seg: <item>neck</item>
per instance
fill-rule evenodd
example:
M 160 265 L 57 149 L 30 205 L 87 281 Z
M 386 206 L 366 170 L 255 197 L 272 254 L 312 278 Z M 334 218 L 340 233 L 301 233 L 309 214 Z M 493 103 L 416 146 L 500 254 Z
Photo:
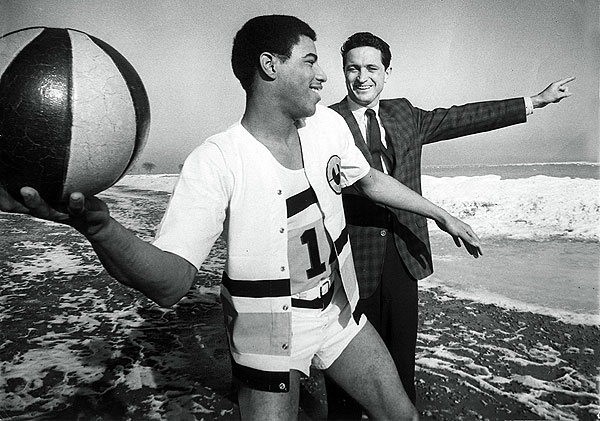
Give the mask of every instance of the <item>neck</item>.
M 264 145 L 278 162 L 285 167 L 291 169 L 301 169 L 303 166 L 302 156 L 298 132 L 294 120 L 289 116 L 282 112 L 281 108 L 271 102 L 263 103 L 255 102 L 247 100 L 246 110 L 242 119 L 241 123 L 246 130 L 258 141 Z
M 379 103 L 379 98 L 378 98 L 371 103 L 367 105 L 362 105 L 357 103 L 351 99 L 349 95 L 346 96 L 350 110 L 353 111 L 363 108 L 375 108 Z
M 297 130 L 293 119 L 282 112 L 280 107 L 275 103 L 267 101 L 260 101 L 248 96 L 246 103 L 246 108 L 241 121 L 242 126 L 259 141 L 267 146 L 277 144 L 295 142 L 297 138 L 296 134 Z

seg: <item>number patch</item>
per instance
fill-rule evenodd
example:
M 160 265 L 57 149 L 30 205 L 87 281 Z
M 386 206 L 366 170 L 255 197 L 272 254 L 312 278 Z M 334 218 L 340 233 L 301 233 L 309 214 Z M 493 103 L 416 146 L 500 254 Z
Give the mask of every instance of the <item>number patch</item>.
M 325 262 L 321 262 L 321 259 L 319 251 L 319 247 L 315 228 L 312 228 L 305 231 L 300 237 L 302 243 L 308 247 L 308 252 L 310 264 L 310 268 L 306 272 L 307 278 L 310 279 L 319 275 L 325 272 L 326 267 Z

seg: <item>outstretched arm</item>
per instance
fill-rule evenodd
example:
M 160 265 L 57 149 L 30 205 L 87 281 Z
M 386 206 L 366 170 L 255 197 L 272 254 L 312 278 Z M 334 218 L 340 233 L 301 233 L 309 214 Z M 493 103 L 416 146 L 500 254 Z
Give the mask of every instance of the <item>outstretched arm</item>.
M 443 209 L 429 201 L 391 177 L 377 170 L 371 168 L 368 174 L 357 182 L 357 187 L 368 197 L 375 202 L 421 215 L 434 220 L 440 228 L 452 236 L 456 245 L 460 248 L 462 240 L 468 252 L 475 258 L 482 254 L 479 239 L 469 225 L 452 216 Z
M 73 193 L 64 209 L 58 210 L 49 206 L 34 189 L 27 187 L 21 189 L 23 204 L 19 203 L 0 187 L 0 210 L 7 212 L 28 214 L 35 217 L 72 226 L 88 239 L 106 270 L 120 282 L 141 292 L 161 306 L 169 306 L 174 304 L 185 295 L 191 286 L 196 273 L 196 268 L 184 259 L 178 256 L 161 250 L 142 240 L 111 217 L 107 205 L 97 197 L 86 197 L 80 193 Z
M 568 88 L 567 84 L 575 79 L 575 77 L 569 77 L 552 83 L 546 87 L 543 91 L 536 95 L 531 97 L 532 103 L 534 108 L 542 108 L 551 103 L 558 103 L 563 99 L 568 97 L 572 95 Z

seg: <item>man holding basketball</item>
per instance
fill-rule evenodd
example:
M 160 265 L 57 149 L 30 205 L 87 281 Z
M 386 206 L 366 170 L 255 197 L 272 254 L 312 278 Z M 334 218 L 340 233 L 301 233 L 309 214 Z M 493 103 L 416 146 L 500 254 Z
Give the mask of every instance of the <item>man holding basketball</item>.
M 73 193 L 65 210 L 51 209 L 32 188 L 21 188 L 24 206 L 0 189 L 0 210 L 19 212 L 73 226 L 88 239 L 108 272 L 123 284 L 138 290 L 163 307 L 174 305 L 189 291 L 197 272 L 216 239 L 223 233 L 227 240 L 228 252 L 221 292 L 232 360 L 233 374 L 239 385 L 239 402 L 242 419 L 293 419 L 297 418 L 300 374 L 308 372 L 311 363 L 325 372 L 364 407 L 373 419 L 418 419 L 417 411 L 406 395 L 387 348 L 366 318 L 355 321 L 351 315 L 359 296 L 342 206 L 341 189 L 353 184 L 372 200 L 434 219 L 460 246 L 460 240 L 475 258 L 480 254 L 479 240 L 470 227 L 381 172 L 371 168 L 355 144 L 343 119 L 333 111 L 317 105 L 326 77 L 318 63 L 315 45 L 316 35 L 308 25 L 294 17 L 274 15 L 254 18 L 247 22 L 234 37 L 232 67 L 246 93 L 246 109 L 240 122 L 203 142 L 187 159 L 153 244 L 146 243 L 109 216 L 108 206 L 97 197 L 85 197 L 80 193 Z

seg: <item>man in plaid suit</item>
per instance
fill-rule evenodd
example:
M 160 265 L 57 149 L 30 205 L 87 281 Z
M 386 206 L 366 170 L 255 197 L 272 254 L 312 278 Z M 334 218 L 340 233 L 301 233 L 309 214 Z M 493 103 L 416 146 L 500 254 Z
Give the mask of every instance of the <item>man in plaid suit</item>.
M 348 96 L 330 107 L 343 116 L 353 134 L 356 144 L 371 165 L 389 174 L 416 192 L 421 193 L 421 159 L 422 145 L 522 123 L 533 110 L 570 96 L 566 84 L 575 78 L 568 78 L 551 84 L 539 94 L 533 97 L 481 102 L 426 111 L 415 107 L 405 98 L 380 100 L 381 92 L 390 73 L 391 51 L 386 42 L 370 33 L 355 33 L 345 42 L 341 49 Z M 419 215 L 378 205 L 361 195 L 358 190 L 350 188 L 343 191 L 344 204 L 360 291 L 360 300 L 354 317 L 364 313 L 385 341 L 393 357 L 408 395 L 414 403 L 416 399 L 414 380 L 418 311 L 417 280 L 425 278 L 433 272 L 429 239 L 426 219 Z M 340 396 L 335 386 L 328 381 L 327 385 L 330 419 L 360 419 L 362 411 L 350 398 Z M 374 110 L 375 141 L 369 138 L 371 131 L 367 109 Z

